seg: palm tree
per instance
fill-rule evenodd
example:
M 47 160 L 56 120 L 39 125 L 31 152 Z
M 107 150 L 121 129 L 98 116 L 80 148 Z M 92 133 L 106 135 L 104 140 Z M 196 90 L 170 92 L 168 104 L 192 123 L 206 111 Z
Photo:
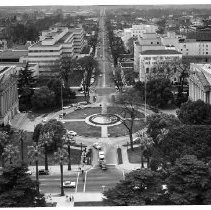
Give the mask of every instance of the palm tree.
M 69 130 L 67 130 L 62 139 L 63 139 L 65 145 L 66 143 L 68 147 L 68 170 L 71 170 L 71 164 L 70 151 L 70 147 L 71 143 L 74 143 L 75 141 L 73 139 L 74 136 L 69 132 L 67 131 Z
M 39 139 L 40 145 L 44 148 L 45 162 L 45 170 L 48 170 L 48 146 L 53 142 L 52 138 L 53 138 L 54 133 L 50 131 L 46 132 L 44 132 L 40 134 Z
M 38 165 L 38 157 L 41 155 L 42 149 L 41 145 L 38 145 L 36 142 L 30 149 L 28 153 L 29 159 L 34 160 L 35 160 L 36 168 L 36 175 L 37 189 L 38 194 L 39 192 L 39 180 Z
M 66 160 L 67 154 L 66 150 L 62 147 L 59 147 L 57 152 L 54 153 L 54 158 L 57 163 L 58 161 L 60 165 L 61 177 L 61 196 L 64 196 L 64 192 L 63 181 L 63 162 L 65 158 Z

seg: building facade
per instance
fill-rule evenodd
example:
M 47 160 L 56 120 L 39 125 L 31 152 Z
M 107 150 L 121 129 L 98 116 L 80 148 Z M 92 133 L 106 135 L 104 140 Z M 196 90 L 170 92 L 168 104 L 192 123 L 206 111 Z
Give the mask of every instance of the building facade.
M 40 75 L 45 76 L 53 76 L 58 75 L 60 64 L 61 59 L 65 57 L 73 57 L 80 53 L 84 46 L 84 34 L 82 28 L 70 29 L 66 27 L 61 27 L 57 28 L 52 28 L 47 31 L 43 31 L 40 37 L 40 41 L 33 45 L 29 47 L 28 52 L 28 63 L 38 63 L 39 67 Z
M 191 63 L 190 66 L 190 72 L 191 72 L 188 82 L 189 80 L 189 99 L 193 101 L 201 100 L 205 102 L 206 103 L 211 104 L 211 64 L 207 64 L 203 63 L 199 64 Z
M 14 66 L 0 66 L 0 123 L 1 125 L 5 125 L 10 124 L 11 119 L 19 112 L 18 90 L 17 87 L 17 74 L 16 67 Z
M 179 52 L 175 50 L 171 50 L 166 49 L 162 50 L 147 50 L 140 53 L 139 58 L 140 65 L 139 72 L 139 77 L 140 81 L 144 81 L 147 76 L 154 71 L 156 71 L 156 66 L 165 62 L 167 62 L 182 59 L 182 54 Z M 172 78 L 172 80 L 176 82 L 177 79 L 175 75 L 175 78 Z

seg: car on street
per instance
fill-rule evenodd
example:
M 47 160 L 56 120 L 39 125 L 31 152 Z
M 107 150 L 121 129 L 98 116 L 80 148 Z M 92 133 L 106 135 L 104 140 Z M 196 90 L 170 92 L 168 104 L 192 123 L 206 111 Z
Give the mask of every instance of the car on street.
M 105 156 L 104 151 L 100 151 L 99 154 L 99 158 L 100 160 L 104 160 Z
M 68 135 L 69 134 L 73 136 L 76 136 L 78 134 L 74 131 L 68 131 Z
M 73 109 L 75 110 L 81 110 L 83 108 L 79 106 L 78 106 Z
M 102 148 L 100 144 L 96 142 L 96 143 L 93 144 L 93 147 L 98 150 L 101 150 Z
M 32 175 L 32 171 L 28 170 L 24 173 L 28 175 Z
M 100 74 L 99 77 L 102 77 L 102 74 Z
M 38 173 L 40 174 L 38 175 L 49 175 L 49 170 L 41 169 L 40 169 Z
M 63 182 L 63 187 L 66 188 L 75 188 L 76 186 L 76 182 L 66 181 Z
M 44 123 L 46 123 L 48 120 L 46 116 L 42 121 Z
M 107 170 L 107 167 L 105 163 L 104 162 L 101 166 L 102 171 L 103 170 Z
M 87 101 L 82 101 L 77 104 L 79 105 L 87 105 Z

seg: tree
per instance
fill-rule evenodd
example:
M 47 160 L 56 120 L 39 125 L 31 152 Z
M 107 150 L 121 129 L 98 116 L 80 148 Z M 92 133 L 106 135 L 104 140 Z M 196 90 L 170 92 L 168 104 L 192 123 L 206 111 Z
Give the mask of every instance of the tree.
M 132 206 L 149 205 L 159 199 L 159 193 L 161 190 L 161 184 L 160 179 L 158 173 L 154 172 L 149 169 L 143 169 L 139 171 L 134 171 L 129 173 L 125 175 L 125 180 L 121 180 L 116 186 L 104 192 L 104 196 L 106 197 L 104 200 L 105 203 L 110 205 L 117 206 Z
M 150 137 L 152 137 L 154 144 L 155 147 L 158 147 L 164 136 L 165 135 L 167 134 L 170 128 L 180 126 L 181 124 L 180 120 L 175 116 L 173 115 L 169 115 L 164 113 L 160 113 L 158 114 L 153 114 L 148 116 L 147 119 L 147 132 Z
M 115 70 L 114 74 L 112 74 L 112 77 L 115 85 L 119 91 L 120 92 L 122 92 L 122 89 L 124 85 L 121 74 L 121 72 L 120 68 L 117 67 Z
M 132 88 L 131 88 L 124 93 L 119 95 L 119 99 L 118 103 L 120 104 L 120 112 L 122 124 L 124 125 L 127 130 L 129 134 L 130 140 L 130 145 L 132 150 L 134 150 L 133 147 L 133 137 L 132 137 L 135 119 L 138 117 L 139 117 L 138 106 L 142 101 L 140 97 L 139 98 L 140 93 Z
M 69 79 L 71 75 L 73 72 L 73 71 L 77 70 L 81 70 L 77 60 L 72 58 L 64 58 L 61 60 L 60 67 L 60 77 L 63 79 L 64 83 L 64 87 L 67 89 L 69 89 L 70 84 L 69 83 Z
M 58 151 L 54 153 L 54 158 L 57 163 L 58 161 L 60 165 L 61 179 L 61 196 L 64 196 L 64 192 L 63 181 L 63 161 L 66 157 L 67 158 L 68 155 L 66 150 L 62 147 L 61 147 L 57 149 L 59 150 Z
M 206 125 L 210 125 L 211 123 L 211 105 L 207 104 L 201 100 L 194 101 L 196 102 L 189 101 L 183 104 L 177 112 L 177 114 L 178 118 L 184 123 L 187 124 L 200 125 L 198 124 Z
M 2 167 L 3 165 L 3 154 L 5 146 L 7 145 L 9 141 L 9 137 L 7 133 L 5 131 L 3 132 L 0 131 L 0 156 L 2 163 Z
M 39 110 L 37 109 L 43 109 L 50 108 L 54 106 L 54 100 L 55 96 L 54 92 L 50 91 L 48 87 L 46 86 L 45 86 L 41 87 L 41 88 L 34 91 L 34 94 L 32 98 L 32 103 L 33 109 Z
M 177 159 L 175 165 L 168 170 L 169 175 L 166 181 L 167 186 L 169 195 L 171 196 L 169 198 L 174 205 L 200 205 L 205 204 L 204 201 L 209 189 L 208 187 L 210 182 L 210 178 L 211 174 L 209 174 L 209 169 L 207 165 L 201 161 L 198 160 L 196 156 L 192 155 L 187 155 L 179 159 Z
M 27 61 L 25 68 L 24 66 L 24 69 L 21 69 L 19 73 L 18 86 L 18 93 L 20 96 L 20 109 L 27 109 L 31 108 L 32 105 L 31 100 L 32 97 L 34 92 L 33 88 L 35 83 L 35 79 L 33 77 L 33 72 L 29 69 L 29 65 Z
M 62 138 L 65 132 L 65 129 L 63 124 L 55 119 L 51 119 L 45 124 L 41 126 L 39 123 L 35 128 L 35 134 L 33 134 L 33 138 L 36 143 L 38 139 L 38 144 L 40 145 L 45 149 L 43 150 L 45 157 L 45 169 L 48 170 L 48 153 L 54 151 L 55 151 L 60 147 L 62 146 Z
M 126 44 L 126 45 L 129 50 L 130 54 L 132 54 L 133 56 L 134 52 L 134 42 L 138 39 L 136 37 L 133 37 L 129 38 Z
M 37 192 L 36 187 L 36 181 L 32 181 L 29 175 L 25 173 L 28 169 L 25 167 L 21 166 L 17 165 L 19 166 L 11 166 L 5 169 L 4 170 L 2 175 L 0 175 L 0 207 L 44 207 L 45 205 L 45 200 L 43 195 Z
M 78 62 L 80 66 L 80 67 L 84 72 L 84 74 L 82 82 L 83 89 L 85 97 L 86 99 L 87 95 L 89 98 L 89 94 L 90 82 L 93 74 L 96 69 L 98 69 L 98 65 L 97 61 L 92 57 L 90 56 L 86 56 L 84 57 L 79 59 Z
M 168 79 L 172 81 L 175 77 L 177 80 L 177 85 L 175 85 L 177 88 L 177 97 L 175 103 L 179 106 L 183 103 L 187 101 L 187 96 L 186 98 L 183 92 L 184 92 L 184 87 L 187 83 L 188 84 L 187 80 L 190 74 L 190 65 L 188 62 L 176 59 L 173 59 L 175 60 L 158 62 L 158 64 L 154 66 L 154 68 L 155 70 L 149 73 L 148 78 L 149 80 L 154 79 Z
M 204 161 L 202 162 L 208 163 L 211 159 L 211 148 L 210 144 L 211 134 L 211 126 L 206 125 L 181 125 L 183 126 L 176 127 L 172 127 L 169 131 L 164 137 L 162 141 L 160 143 L 159 148 L 163 158 L 166 162 L 170 162 L 172 165 L 175 163 L 176 159 L 181 157 L 185 155 L 193 155 L 197 156 L 198 159 Z
M 172 87 L 171 83 L 169 79 L 153 79 L 148 81 L 147 80 L 146 89 L 146 100 L 149 105 L 161 108 L 165 107 L 168 103 L 172 103 L 173 99 Z M 140 91 L 141 95 L 139 96 L 144 97 L 145 92 L 144 94 L 145 87 L 144 82 L 137 82 L 134 87 L 135 87 L 135 89 Z
M 69 87 L 67 88 L 65 88 L 62 84 L 62 83 L 61 79 L 54 78 L 50 80 L 47 85 L 49 89 L 49 90 L 53 91 L 55 95 L 55 99 L 54 102 L 58 105 L 62 104 L 61 103 L 61 92 L 62 94 L 63 99 L 67 99 L 67 100 L 71 99 L 75 99 L 75 94 L 76 96 L 75 92 L 71 91 Z M 61 89 L 62 87 L 62 91 Z

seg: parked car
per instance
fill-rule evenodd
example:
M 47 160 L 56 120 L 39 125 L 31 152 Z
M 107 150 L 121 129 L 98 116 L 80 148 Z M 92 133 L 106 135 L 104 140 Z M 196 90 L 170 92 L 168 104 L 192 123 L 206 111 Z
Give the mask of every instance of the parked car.
M 77 108 L 76 106 L 74 110 L 79 110 L 83 108 L 79 106 L 77 106 Z
M 100 160 L 104 160 L 105 156 L 104 151 L 100 151 L 99 154 L 99 158 Z
M 93 144 L 93 147 L 96 149 L 101 150 L 102 148 L 100 144 L 96 142 L 96 143 Z
M 102 164 L 101 165 L 101 169 L 103 170 L 107 170 L 107 167 L 105 163 L 104 163 Z
M 83 101 L 81 102 L 77 103 L 80 105 L 87 105 L 87 101 Z
M 74 131 L 68 131 L 68 135 L 69 134 L 73 136 L 76 136 L 78 134 Z
M 39 175 L 49 175 L 49 170 L 42 169 L 40 170 L 39 171 Z
M 63 187 L 66 188 L 75 188 L 76 186 L 76 182 L 66 181 L 63 182 Z
M 46 116 L 42 121 L 44 123 L 46 123 L 48 120 Z
M 32 175 L 32 171 L 28 170 L 25 172 L 25 173 L 29 175 Z

